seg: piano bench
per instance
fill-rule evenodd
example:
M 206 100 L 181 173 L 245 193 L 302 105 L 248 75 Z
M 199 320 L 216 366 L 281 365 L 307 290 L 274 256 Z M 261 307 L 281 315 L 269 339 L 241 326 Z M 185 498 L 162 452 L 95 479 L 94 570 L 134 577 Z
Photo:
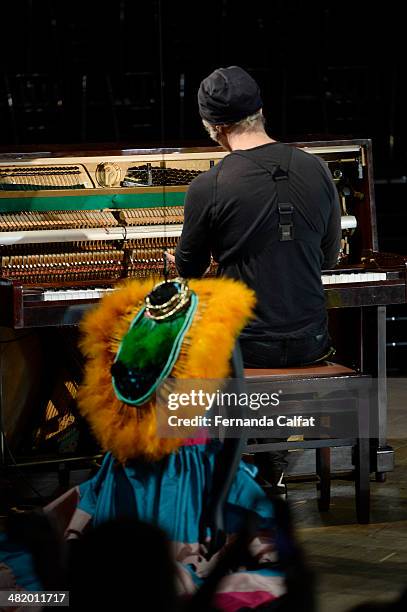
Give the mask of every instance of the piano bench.
M 370 452 L 369 427 L 370 397 L 361 379 L 369 381 L 370 377 L 360 374 L 349 368 L 333 362 L 324 362 L 320 364 L 300 367 L 264 369 L 245 369 L 244 374 L 248 393 L 258 383 L 260 390 L 267 392 L 267 386 L 271 386 L 270 392 L 276 392 L 276 383 L 280 383 L 280 388 L 286 386 L 290 401 L 297 394 L 302 396 L 294 404 L 293 414 L 311 417 L 315 409 L 308 397 L 316 397 L 319 381 L 322 388 L 334 392 L 346 391 L 349 395 L 349 406 L 355 406 L 352 410 L 356 424 L 354 435 L 344 438 L 334 437 L 304 438 L 301 426 L 291 428 L 288 439 L 277 440 L 272 442 L 257 438 L 246 445 L 246 452 L 250 454 L 295 449 L 316 449 L 316 466 L 318 498 L 318 507 L 321 512 L 329 510 L 331 482 L 330 449 L 333 447 L 352 446 L 353 451 L 356 512 L 358 522 L 366 524 L 370 519 Z M 322 411 L 318 413 L 322 417 L 337 414 L 338 406 L 338 396 L 324 397 Z M 299 441 L 290 440 L 292 436 L 301 437 Z M 303 395 L 308 383 L 310 393 Z M 272 408 L 275 415 L 278 408 Z M 271 432 L 268 438 L 274 438 Z

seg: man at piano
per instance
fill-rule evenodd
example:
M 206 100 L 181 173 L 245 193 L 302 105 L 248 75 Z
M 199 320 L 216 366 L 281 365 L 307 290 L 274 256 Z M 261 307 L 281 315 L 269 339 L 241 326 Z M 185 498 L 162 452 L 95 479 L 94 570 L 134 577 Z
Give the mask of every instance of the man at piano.
M 212 138 L 230 153 L 211 169 L 193 180 L 186 195 L 183 231 L 176 251 L 175 262 L 178 273 L 186 278 L 203 276 L 212 258 L 219 263 L 219 274 L 243 281 L 257 293 L 256 317 L 239 337 L 245 368 L 273 368 L 303 365 L 321 361 L 332 353 L 320 270 L 335 267 L 339 253 L 341 233 L 338 193 L 326 164 L 321 159 L 302 150 L 276 141 L 266 133 L 259 86 L 250 75 L 239 66 L 217 69 L 201 82 L 198 94 L 199 110 L 204 126 Z M 259 453 L 255 455 L 261 478 L 273 486 L 280 481 L 287 464 L 287 452 L 277 453 Z

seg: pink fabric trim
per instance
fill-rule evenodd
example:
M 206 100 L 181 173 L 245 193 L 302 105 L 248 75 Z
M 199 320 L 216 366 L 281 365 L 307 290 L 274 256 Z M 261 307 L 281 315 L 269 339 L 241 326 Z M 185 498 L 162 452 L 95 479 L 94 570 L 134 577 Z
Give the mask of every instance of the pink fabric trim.
M 224 577 L 221 581 L 217 589 L 217 593 L 232 593 L 235 595 L 239 593 L 247 594 L 260 592 L 269 594 L 273 597 L 279 597 L 285 593 L 285 581 L 283 576 L 270 576 L 255 572 L 238 571 Z
M 57 498 L 44 507 L 44 512 L 54 520 L 55 520 L 61 532 L 64 533 L 76 510 L 79 497 L 79 487 L 75 487 L 70 489 L 62 495 Z
M 87 527 L 91 523 L 92 516 L 79 508 L 77 508 L 72 517 L 70 522 L 65 531 L 64 536 L 67 539 L 77 538 L 81 536 Z
M 268 603 L 277 598 L 272 594 L 260 591 L 246 593 L 242 592 L 234 593 L 216 593 L 214 600 L 215 606 L 224 612 L 234 612 L 242 607 L 255 608 L 266 603 Z
M 208 440 L 208 438 L 201 437 L 203 438 L 186 438 L 182 441 L 181 446 L 189 446 L 206 444 Z

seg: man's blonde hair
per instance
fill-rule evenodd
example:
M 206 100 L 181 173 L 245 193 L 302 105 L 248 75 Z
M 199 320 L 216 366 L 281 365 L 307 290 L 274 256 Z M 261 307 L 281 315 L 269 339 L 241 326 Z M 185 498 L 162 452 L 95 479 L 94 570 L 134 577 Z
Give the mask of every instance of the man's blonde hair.
M 211 139 L 218 142 L 218 132 L 217 127 L 226 127 L 228 132 L 239 132 L 239 133 L 258 130 L 256 129 L 265 127 L 265 119 L 261 110 L 260 110 L 255 113 L 242 119 L 236 123 L 228 124 L 220 124 L 219 126 L 211 124 L 203 118 L 202 122 Z

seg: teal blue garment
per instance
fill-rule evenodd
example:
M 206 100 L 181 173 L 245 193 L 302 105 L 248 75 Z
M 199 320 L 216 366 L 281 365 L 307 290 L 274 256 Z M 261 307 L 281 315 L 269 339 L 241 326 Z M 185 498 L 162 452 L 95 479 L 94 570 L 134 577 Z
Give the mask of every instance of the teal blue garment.
M 102 465 L 96 476 L 80 486 L 80 495 L 79 508 L 92 516 L 94 526 L 121 516 L 132 516 L 157 525 L 165 531 L 170 540 L 180 542 L 195 543 L 199 541 L 199 523 L 205 491 L 210 489 L 216 454 L 220 447 L 219 441 L 213 441 L 207 445 L 184 446 L 161 461 L 152 463 L 144 463 L 138 462 L 126 467 L 119 466 L 109 452 L 105 457 Z M 238 531 L 248 510 L 257 514 L 260 520 L 260 529 L 273 527 L 273 506 L 254 479 L 257 468 L 241 461 L 228 497 L 226 512 L 226 528 L 229 534 Z
M 110 453 L 106 455 L 98 472 L 93 478 L 80 485 L 80 499 L 77 507 L 91 515 L 93 526 L 124 516 L 130 516 L 157 525 L 165 531 L 169 539 L 175 542 L 193 544 L 199 541 L 199 523 L 206 492 L 210 490 L 216 455 L 222 445 L 214 440 L 207 444 L 184 446 L 161 461 L 150 463 L 134 462 L 132 466 L 121 467 Z M 274 526 L 273 506 L 254 479 L 258 468 L 241 461 L 229 494 L 226 509 L 226 528 L 228 533 L 236 533 L 240 528 L 248 510 L 258 515 L 259 520 L 258 528 L 268 530 Z M 31 555 L 20 546 L 12 543 L 0 534 L 0 562 L 8 565 L 14 574 L 18 585 L 28 590 L 41 590 L 41 586 L 34 573 Z M 199 586 L 203 580 L 197 576 L 193 566 L 185 565 L 195 583 Z M 258 569 L 253 572 L 269 576 L 281 575 L 278 570 Z
M 4 564 L 9 567 L 13 574 L 18 587 L 22 587 L 27 590 L 43 590 L 41 584 L 35 575 L 31 554 L 20 545 L 13 542 L 7 537 L 5 533 L 0 533 L 0 564 Z

